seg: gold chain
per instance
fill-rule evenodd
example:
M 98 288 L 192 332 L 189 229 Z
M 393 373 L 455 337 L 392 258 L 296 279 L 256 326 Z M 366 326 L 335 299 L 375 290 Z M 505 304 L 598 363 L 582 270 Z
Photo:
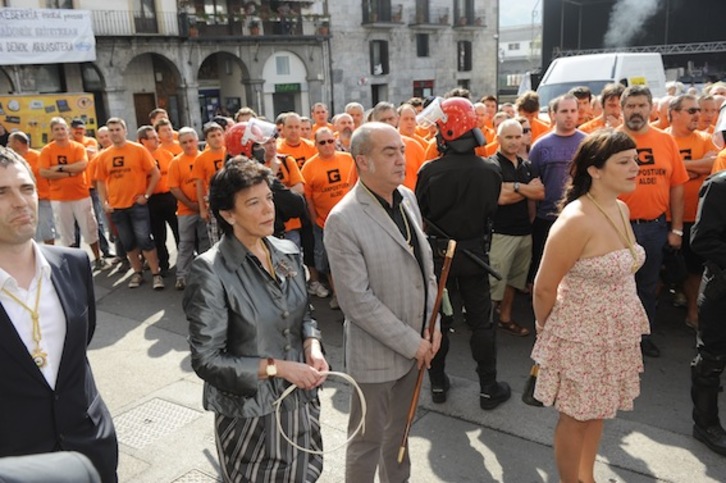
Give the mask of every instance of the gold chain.
M 627 223 L 623 213 L 619 206 L 617 206 L 625 232 L 620 229 L 612 218 L 602 207 L 589 192 L 586 195 L 588 199 L 592 201 L 595 206 L 606 218 L 610 224 L 616 231 L 623 242 L 625 243 L 633 258 L 632 272 L 635 273 L 639 267 L 637 266 L 639 265 L 636 252 L 634 247 L 634 243 L 630 240 L 630 237 L 626 235 L 627 231 Z
M 42 337 L 39 321 L 39 305 L 42 286 L 42 274 L 38 280 L 38 284 L 36 292 L 35 305 L 33 310 L 29 307 L 17 297 L 9 291 L 4 288 L 1 290 L 6 294 L 23 308 L 30 313 L 33 326 L 32 327 L 32 338 L 35 343 L 35 348 L 32 354 L 32 357 L 37 367 L 42 368 L 46 366 L 47 362 L 47 354 L 41 348 L 40 344 Z
M 270 271 L 270 273 L 273 279 L 277 280 L 276 273 L 274 269 L 274 268 L 271 257 L 271 253 L 264 241 L 265 240 L 260 240 L 261 242 L 266 255 L 266 260 L 268 264 Z
M 403 208 L 403 200 L 399 205 L 399 209 L 403 220 L 406 233 L 406 238 L 405 240 L 408 247 L 409 251 L 414 252 L 414 248 L 412 242 L 412 234 L 407 217 Z M 371 196 L 378 203 L 378 198 L 374 195 L 364 183 L 360 183 L 363 187 Z

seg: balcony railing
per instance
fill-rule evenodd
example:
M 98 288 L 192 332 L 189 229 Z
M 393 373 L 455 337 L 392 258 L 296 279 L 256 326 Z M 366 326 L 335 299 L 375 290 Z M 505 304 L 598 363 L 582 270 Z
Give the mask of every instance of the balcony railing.
M 390 4 L 386 5 L 385 2 L 380 3 L 369 0 L 365 0 L 362 2 L 363 14 L 363 25 L 376 24 L 399 24 L 403 23 L 403 4 Z
M 180 16 L 175 12 L 158 12 L 154 15 L 150 15 L 137 11 L 92 10 L 93 31 L 95 36 L 123 36 L 146 35 L 175 36 L 180 35 Z
M 450 9 L 446 7 L 442 7 L 440 8 L 432 8 L 427 11 L 424 9 L 417 9 L 411 16 L 409 22 L 410 25 L 421 26 L 445 26 L 450 25 L 451 22 L 449 13 Z
M 486 19 L 484 10 L 478 10 L 470 14 L 462 13 L 456 16 L 454 20 L 454 27 L 467 28 L 482 28 L 486 27 Z
M 317 15 L 299 15 L 287 17 L 278 16 L 261 18 L 256 16 L 205 15 L 171 12 L 157 12 L 155 16 L 144 15 L 140 12 L 124 11 L 92 11 L 94 34 L 98 36 L 126 36 L 145 35 L 214 38 L 232 36 L 329 36 L 330 17 Z

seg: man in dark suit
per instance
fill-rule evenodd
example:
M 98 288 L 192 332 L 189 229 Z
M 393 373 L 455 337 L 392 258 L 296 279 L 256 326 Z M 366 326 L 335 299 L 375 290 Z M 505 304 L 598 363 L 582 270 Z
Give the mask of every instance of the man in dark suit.
M 80 452 L 89 458 L 105 482 L 115 482 L 118 457 L 117 439 L 110 415 L 97 390 L 86 355 L 86 349 L 95 329 L 96 316 L 93 283 L 88 257 L 80 250 L 36 245 L 32 239 L 37 223 L 37 195 L 33 176 L 27 163 L 12 151 L 0 147 L 0 457 L 25 455 L 63 450 Z

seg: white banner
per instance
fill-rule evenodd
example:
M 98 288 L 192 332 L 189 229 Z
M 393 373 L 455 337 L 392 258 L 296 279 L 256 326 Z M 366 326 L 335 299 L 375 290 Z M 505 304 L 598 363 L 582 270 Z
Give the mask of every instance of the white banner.
M 38 9 L 0 8 L 0 65 L 69 63 L 96 61 L 95 42 L 92 25 L 91 11 L 85 10 L 61 9 Z

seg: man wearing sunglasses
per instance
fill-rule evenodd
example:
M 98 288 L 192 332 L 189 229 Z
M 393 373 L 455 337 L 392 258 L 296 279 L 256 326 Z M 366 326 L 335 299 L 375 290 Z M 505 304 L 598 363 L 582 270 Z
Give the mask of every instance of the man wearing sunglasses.
M 674 98 L 670 103 L 668 113 L 670 126 L 666 131 L 672 135 L 678 145 L 684 165 L 689 175 L 689 179 L 684 186 L 683 241 L 681 247 L 681 251 L 685 260 L 688 274 L 682 288 L 686 298 L 688 310 L 685 323 L 692 327 L 698 327 L 698 315 L 697 300 L 700 281 L 703 270 L 703 260 L 692 252 L 690 248 L 690 231 L 696 219 L 699 191 L 703 183 L 710 173 L 717 154 L 717 148 L 713 143 L 710 135 L 702 131 L 697 130 L 701 109 L 695 96 L 689 95 L 682 95 Z
M 645 249 L 647 259 L 635 276 L 638 295 L 647 313 L 652 332 L 657 303 L 657 288 L 665 244 L 675 249 L 681 248 L 683 234 L 683 186 L 689 179 L 679 152 L 678 146 L 670 135 L 652 127 L 648 121 L 653 105 L 652 93 L 647 86 L 633 85 L 623 91 L 621 101 L 624 123 L 620 128 L 635 140 L 640 170 L 637 178 L 635 191 L 620 196 L 630 209 L 630 220 L 637 243 Z M 641 348 L 644 355 L 651 357 L 660 357 L 660 351 L 648 335 L 641 340 Z M 666 213 L 670 213 L 671 219 L 670 230 L 666 222 Z
M 321 274 L 326 274 L 332 290 L 333 284 L 323 240 L 323 231 L 328 214 L 349 190 L 349 181 L 350 173 L 354 166 L 353 159 L 350 154 L 336 150 L 336 141 L 333 131 L 324 126 L 315 133 L 315 143 L 318 153 L 307 161 L 303 167 L 301 172 L 305 181 L 305 196 L 313 225 L 314 243 L 314 268 Z M 329 304 L 332 309 L 338 309 L 337 299 L 334 294 Z

